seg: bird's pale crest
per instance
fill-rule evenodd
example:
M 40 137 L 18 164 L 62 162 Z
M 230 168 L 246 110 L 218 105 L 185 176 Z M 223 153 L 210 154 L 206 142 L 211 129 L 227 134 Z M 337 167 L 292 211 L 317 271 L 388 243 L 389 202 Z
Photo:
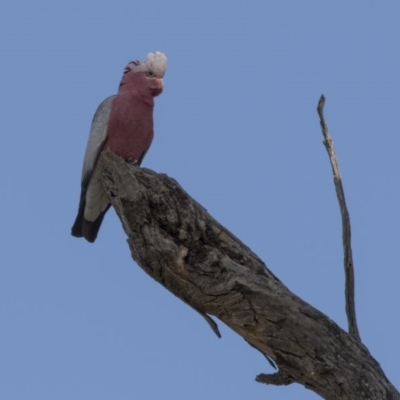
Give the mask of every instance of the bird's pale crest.
M 166 71 L 167 63 L 167 58 L 164 53 L 157 51 L 154 53 L 149 53 L 145 62 L 136 60 L 137 61 L 131 61 L 125 69 L 125 73 L 130 71 L 137 72 L 152 72 L 156 77 L 161 78 L 163 77 Z

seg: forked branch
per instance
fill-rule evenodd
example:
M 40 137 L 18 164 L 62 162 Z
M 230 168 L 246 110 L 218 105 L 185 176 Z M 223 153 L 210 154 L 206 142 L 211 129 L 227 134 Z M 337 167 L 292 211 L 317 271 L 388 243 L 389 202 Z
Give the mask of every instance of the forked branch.
M 366 347 L 343 330 L 325 315 L 292 293 L 288 289 L 249 248 L 218 222 L 199 204 L 186 193 L 176 181 L 165 175 L 130 165 L 108 151 L 101 154 L 106 170 L 103 179 L 105 190 L 123 225 L 133 257 L 140 267 L 168 290 L 204 316 L 215 316 L 276 364 L 279 369 L 275 374 L 262 374 L 256 379 L 260 382 L 277 385 L 285 385 L 297 382 L 328 400 L 400 400 L 400 395 L 386 377 L 380 366 L 373 358 Z M 210 326 L 216 328 L 211 319 L 206 319 Z M 179 335 L 185 327 L 180 327 Z

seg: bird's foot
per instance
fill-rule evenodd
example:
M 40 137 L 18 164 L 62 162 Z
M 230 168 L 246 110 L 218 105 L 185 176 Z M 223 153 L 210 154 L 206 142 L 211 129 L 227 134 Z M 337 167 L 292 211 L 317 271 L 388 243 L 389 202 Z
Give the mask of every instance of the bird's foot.
M 130 156 L 127 160 L 126 158 L 126 162 L 131 165 L 139 165 L 139 160 L 135 159 L 131 157 Z

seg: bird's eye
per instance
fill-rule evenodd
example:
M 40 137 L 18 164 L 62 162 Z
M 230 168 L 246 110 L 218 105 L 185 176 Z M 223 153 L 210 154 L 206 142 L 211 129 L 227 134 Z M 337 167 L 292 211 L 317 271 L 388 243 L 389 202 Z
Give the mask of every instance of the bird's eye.
M 154 72 L 150 70 L 150 71 L 147 72 L 147 75 L 151 77 L 154 76 Z

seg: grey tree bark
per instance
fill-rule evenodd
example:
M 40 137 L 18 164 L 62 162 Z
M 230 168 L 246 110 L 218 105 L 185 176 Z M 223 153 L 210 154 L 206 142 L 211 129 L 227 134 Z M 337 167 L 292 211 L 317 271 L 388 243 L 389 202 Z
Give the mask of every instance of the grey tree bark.
M 128 242 L 133 258 L 142 269 L 158 282 L 205 317 L 215 332 L 219 334 L 217 326 L 210 316 L 215 316 L 274 362 L 279 369 L 274 375 L 260 374 L 255 380 L 268 384 L 285 385 L 296 382 L 315 392 L 325 399 L 336 400 L 400 399 L 400 394 L 388 380 L 380 366 L 361 342 L 347 333 L 325 315 L 289 291 L 285 286 L 248 247 L 209 215 L 207 211 L 184 191 L 175 180 L 165 175 L 131 165 L 107 151 L 101 155 L 106 167 L 103 179 L 104 187 L 128 237 Z

